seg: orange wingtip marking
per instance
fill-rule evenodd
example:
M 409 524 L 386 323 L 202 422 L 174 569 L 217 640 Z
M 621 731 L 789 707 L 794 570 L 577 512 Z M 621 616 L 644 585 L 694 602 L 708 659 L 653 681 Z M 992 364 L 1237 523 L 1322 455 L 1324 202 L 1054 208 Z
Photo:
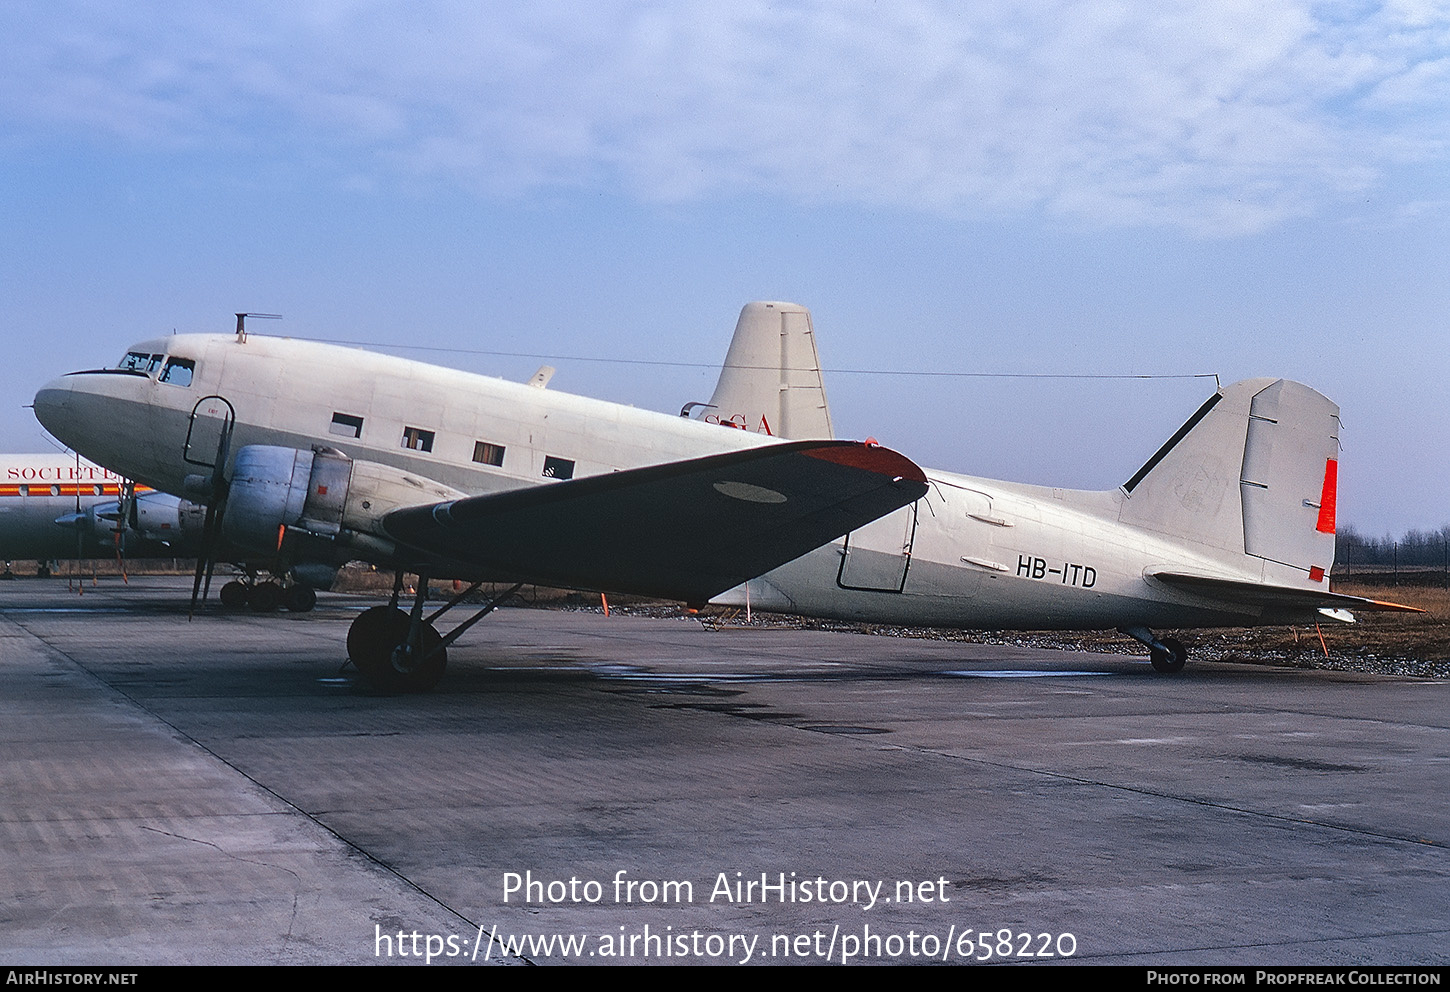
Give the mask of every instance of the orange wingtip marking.
M 802 453 L 811 457 L 889 476 L 908 479 L 925 484 L 927 480 L 922 469 L 909 459 L 890 449 L 874 445 L 853 443 L 848 445 L 840 445 L 807 450 Z
M 1420 608 L 1384 601 L 1377 601 L 1371 600 L 1375 607 L 1388 611 L 1416 612 L 1421 613 L 1427 613 L 1428 611 Z

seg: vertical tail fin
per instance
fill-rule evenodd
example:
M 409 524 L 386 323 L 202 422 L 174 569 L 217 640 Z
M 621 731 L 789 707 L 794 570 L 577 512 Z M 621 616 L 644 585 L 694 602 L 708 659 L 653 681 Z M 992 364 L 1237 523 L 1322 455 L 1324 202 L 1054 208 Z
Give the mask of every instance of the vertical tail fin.
M 831 439 L 833 432 L 810 315 L 805 307 L 785 302 L 755 302 L 747 304 L 742 310 L 718 383 L 702 419 L 791 439 Z
M 1339 407 L 1308 386 L 1282 379 L 1253 379 L 1221 388 L 1124 486 L 1119 521 L 1258 560 L 1265 573 L 1286 581 L 1322 583 L 1333 563 L 1339 424 Z

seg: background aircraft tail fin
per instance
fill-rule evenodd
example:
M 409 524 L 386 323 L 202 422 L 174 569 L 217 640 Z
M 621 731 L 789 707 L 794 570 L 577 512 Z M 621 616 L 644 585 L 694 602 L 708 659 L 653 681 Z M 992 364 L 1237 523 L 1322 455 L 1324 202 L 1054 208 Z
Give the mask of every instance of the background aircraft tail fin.
M 1254 559 L 1265 580 L 1325 584 L 1334 557 L 1339 427 L 1339 407 L 1310 387 L 1284 379 L 1253 379 L 1220 388 L 1124 486 L 1119 521 Z
M 810 315 L 806 307 L 784 302 L 751 302 L 743 308 L 710 405 L 701 411 L 700 418 L 789 439 L 830 439 L 834 437 Z

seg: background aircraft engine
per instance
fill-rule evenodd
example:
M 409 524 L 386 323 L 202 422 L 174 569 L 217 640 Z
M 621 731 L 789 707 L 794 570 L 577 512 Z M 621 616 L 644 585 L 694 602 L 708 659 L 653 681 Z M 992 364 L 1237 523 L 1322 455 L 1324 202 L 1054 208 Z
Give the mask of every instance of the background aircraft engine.
M 222 537 L 238 547 L 265 553 L 277 552 L 283 527 L 300 527 L 313 533 L 334 535 L 338 532 L 351 474 L 352 462 L 345 455 L 327 447 L 311 450 L 251 444 L 238 452 L 227 496 L 227 511 L 222 527 Z
M 164 493 L 148 493 L 136 497 L 133 511 L 127 530 L 122 533 L 125 538 L 134 533 L 144 540 L 166 544 L 175 547 L 179 545 L 195 546 L 199 544 L 203 533 L 205 507 Z

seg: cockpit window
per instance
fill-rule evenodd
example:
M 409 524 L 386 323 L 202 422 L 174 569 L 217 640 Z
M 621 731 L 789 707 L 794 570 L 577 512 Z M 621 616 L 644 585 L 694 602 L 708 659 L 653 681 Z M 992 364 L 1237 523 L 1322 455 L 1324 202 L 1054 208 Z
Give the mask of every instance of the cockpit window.
M 127 352 L 125 357 L 119 362 L 116 368 L 125 371 L 140 371 L 150 375 L 154 374 L 161 366 L 164 358 L 163 354 L 150 353 L 138 351 Z
M 193 379 L 195 364 L 194 360 L 176 357 L 172 357 L 167 361 L 158 381 L 180 386 L 189 386 Z

